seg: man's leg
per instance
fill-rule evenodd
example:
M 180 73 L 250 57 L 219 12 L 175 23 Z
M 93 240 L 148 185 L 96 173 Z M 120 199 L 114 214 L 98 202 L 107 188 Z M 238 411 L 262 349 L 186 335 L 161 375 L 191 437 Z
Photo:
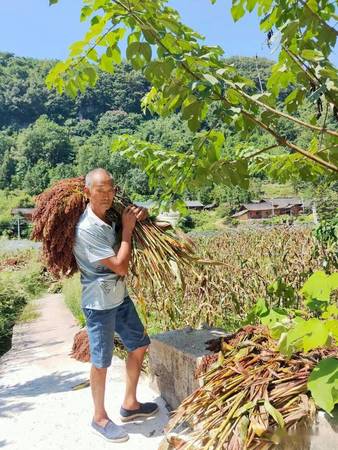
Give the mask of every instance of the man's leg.
M 130 410 L 138 409 L 140 405 L 137 399 L 136 394 L 137 386 L 143 361 L 145 353 L 149 345 L 146 345 L 128 353 L 128 356 L 126 362 L 126 384 L 125 397 L 121 407 Z
M 105 409 L 104 403 L 105 399 L 105 389 L 107 369 L 110 366 L 113 352 L 113 341 L 115 322 L 115 315 L 116 313 L 114 309 L 104 310 L 96 310 L 83 308 L 84 316 L 85 314 L 89 341 L 92 365 L 90 372 L 90 381 L 92 396 L 94 404 L 94 412 L 93 421 L 100 426 L 105 426 L 109 418 Z
M 158 404 L 150 402 L 142 403 L 137 402 L 136 391 L 144 356 L 150 342 L 150 340 L 138 315 L 134 305 L 131 299 L 127 297 L 118 309 L 116 319 L 116 330 L 129 353 L 126 363 L 126 386 L 125 397 L 120 410 L 121 420 L 124 422 L 142 417 L 149 417 L 155 414 L 158 410 Z
M 104 427 L 107 423 L 109 418 L 105 409 L 104 403 L 105 397 L 105 388 L 107 368 L 98 368 L 92 365 L 90 373 L 90 382 L 92 395 L 94 403 L 94 415 L 93 420 L 99 425 Z

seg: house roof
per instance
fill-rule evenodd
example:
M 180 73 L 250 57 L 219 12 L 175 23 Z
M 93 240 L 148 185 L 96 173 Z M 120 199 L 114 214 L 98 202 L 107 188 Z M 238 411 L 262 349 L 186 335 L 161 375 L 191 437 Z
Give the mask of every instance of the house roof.
M 243 210 L 233 214 L 232 217 L 238 217 L 243 215 L 248 212 L 246 209 Z
M 186 207 L 191 208 L 195 208 L 193 207 L 203 208 L 204 206 L 204 204 L 199 201 L 193 200 L 184 200 Z M 143 202 L 135 201 L 134 203 L 138 206 L 143 207 L 150 208 L 156 204 L 155 202 L 151 200 L 148 200 Z M 207 206 L 212 207 L 215 205 L 213 204 Z
M 263 198 L 263 201 L 272 204 L 276 207 L 284 208 L 285 207 L 297 205 L 302 205 L 303 203 L 302 199 L 301 198 L 293 197 L 276 197 L 278 198 L 273 198 L 271 199 L 267 198 Z
M 266 202 L 261 202 L 263 203 L 244 203 L 242 206 L 242 210 L 245 209 L 249 211 L 267 210 L 271 210 L 272 209 L 272 205 Z
M 188 208 L 199 207 L 203 208 L 204 206 L 204 204 L 199 201 L 195 201 L 194 199 L 194 201 L 186 200 L 185 203 Z
M 14 208 L 11 210 L 11 214 L 14 215 L 29 215 L 34 213 L 35 208 Z

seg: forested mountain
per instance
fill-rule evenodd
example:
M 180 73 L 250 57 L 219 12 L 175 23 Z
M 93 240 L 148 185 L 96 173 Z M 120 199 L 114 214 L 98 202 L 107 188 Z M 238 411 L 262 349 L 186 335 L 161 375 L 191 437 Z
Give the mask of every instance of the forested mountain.
M 8 53 L 0 53 L 0 189 L 21 188 L 32 194 L 37 194 L 47 187 L 51 182 L 61 177 L 83 174 L 94 166 L 104 166 L 111 170 L 114 176 L 131 194 L 146 195 L 150 193 L 145 175 L 119 154 L 111 154 L 110 143 L 113 135 L 137 133 L 140 138 L 161 144 L 167 148 L 177 148 L 183 151 L 188 147 L 191 133 L 179 116 L 161 118 L 144 115 L 141 110 L 140 101 L 149 88 L 149 84 L 140 72 L 135 71 L 128 63 L 116 67 L 114 75 L 101 73 L 95 87 L 90 89 L 73 100 L 65 95 L 60 95 L 46 88 L 44 80 L 47 73 L 56 61 L 17 57 Z M 243 75 L 253 79 L 259 90 L 260 80 L 264 84 L 272 64 L 269 60 L 239 57 L 232 57 L 224 63 L 236 65 Z M 206 123 L 212 119 L 209 114 Z
M 140 72 L 136 71 L 128 64 L 116 66 L 114 74 L 101 73 L 95 87 L 88 90 L 74 99 L 47 89 L 45 85 L 45 76 L 56 61 L 17 57 L 8 53 L 0 53 L 0 189 L 22 189 L 32 195 L 39 193 L 59 178 L 84 174 L 93 167 L 102 166 L 110 170 L 117 182 L 123 186 L 134 198 L 151 194 L 145 174 L 122 156 L 110 151 L 113 135 L 126 134 L 135 134 L 141 139 L 161 144 L 165 148 L 186 151 L 189 147 L 192 135 L 185 122 L 181 120 L 179 114 L 163 118 L 142 114 L 140 100 L 149 88 L 149 84 Z M 243 76 L 254 80 L 258 94 L 264 87 L 273 63 L 266 59 L 242 57 L 238 56 L 226 59 L 224 64 L 233 64 Z M 236 147 L 262 148 L 271 143 L 271 137 L 258 131 L 252 133 L 249 142 L 244 142 L 234 128 L 218 123 L 219 128 L 223 130 L 225 135 L 224 153 L 231 155 Z M 286 137 L 299 140 L 306 144 L 310 141 L 307 132 L 294 127 L 287 126 L 280 120 L 278 126 Z M 213 201 L 213 188 L 210 187 L 199 193 L 205 200 Z M 223 188 L 223 198 L 220 189 L 216 189 L 218 201 L 228 197 L 229 189 Z M 216 120 L 211 110 L 207 116 L 204 124 L 206 128 Z M 250 192 L 240 192 L 240 198 L 246 199 L 250 198 Z M 300 114 L 309 115 L 309 111 L 305 110 Z M 264 179 L 264 172 L 259 177 Z

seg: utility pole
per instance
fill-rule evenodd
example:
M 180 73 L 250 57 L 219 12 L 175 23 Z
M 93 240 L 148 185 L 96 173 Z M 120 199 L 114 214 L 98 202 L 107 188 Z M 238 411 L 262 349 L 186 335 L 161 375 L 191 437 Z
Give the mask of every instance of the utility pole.
M 21 239 L 20 226 L 20 216 L 18 216 L 17 219 L 17 233 L 18 239 Z

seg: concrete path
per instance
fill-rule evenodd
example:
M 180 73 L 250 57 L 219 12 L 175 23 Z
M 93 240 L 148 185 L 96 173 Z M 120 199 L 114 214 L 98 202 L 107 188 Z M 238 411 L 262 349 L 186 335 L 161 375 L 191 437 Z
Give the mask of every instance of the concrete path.
M 115 448 L 122 450 L 156 450 L 163 437 L 163 429 L 170 418 L 164 400 L 149 388 L 147 378 L 142 376 L 139 384 L 138 395 L 140 401 L 156 401 L 160 407 L 159 415 L 144 422 L 132 423 L 124 425 L 131 438 L 126 443 L 114 444 L 108 442 L 91 432 L 90 425 L 93 411 L 90 387 L 74 391 L 72 387 L 87 380 L 89 376 L 90 363 L 81 363 L 69 357 L 74 334 L 79 330 L 70 312 L 64 304 L 62 295 L 52 294 L 36 300 L 41 316 L 31 323 L 14 326 L 13 347 L 0 360 L 0 448 L 11 450 L 86 450 Z M 114 357 L 112 365 L 108 370 L 106 396 L 107 412 L 116 423 L 121 424 L 118 414 L 124 391 L 124 362 Z

